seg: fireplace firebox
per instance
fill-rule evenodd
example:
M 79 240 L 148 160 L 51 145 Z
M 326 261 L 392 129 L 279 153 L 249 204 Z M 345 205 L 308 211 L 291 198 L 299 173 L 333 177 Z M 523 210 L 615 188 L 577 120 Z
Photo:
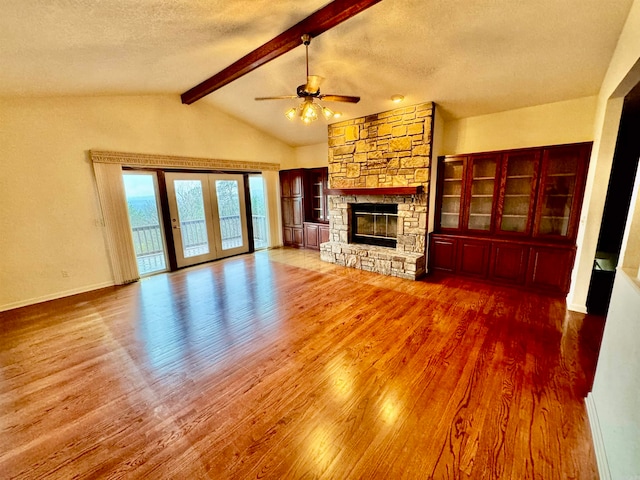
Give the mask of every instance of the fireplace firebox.
M 393 204 L 358 203 L 351 205 L 351 243 L 359 243 L 396 248 L 397 242 L 398 204 Z

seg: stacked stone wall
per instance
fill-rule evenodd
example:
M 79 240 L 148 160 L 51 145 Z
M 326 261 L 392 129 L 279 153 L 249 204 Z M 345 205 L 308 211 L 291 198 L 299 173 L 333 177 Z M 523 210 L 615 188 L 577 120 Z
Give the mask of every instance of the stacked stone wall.
M 330 241 L 321 245 L 321 258 L 326 261 L 346 266 L 404 278 L 415 279 L 425 274 L 426 264 L 427 213 L 432 143 L 433 103 L 426 103 L 341 122 L 329 126 L 329 187 L 336 189 L 362 189 L 362 194 L 337 195 L 329 197 Z M 398 205 L 398 228 L 396 249 L 349 243 L 351 235 L 351 206 L 358 203 L 394 203 Z M 373 194 L 367 189 L 400 186 L 422 186 L 425 193 L 410 195 L 395 195 Z
M 423 185 L 427 191 L 431 157 L 433 115 L 434 107 L 433 103 L 426 103 L 341 122 L 329 126 L 329 175 L 331 188 L 368 188 Z

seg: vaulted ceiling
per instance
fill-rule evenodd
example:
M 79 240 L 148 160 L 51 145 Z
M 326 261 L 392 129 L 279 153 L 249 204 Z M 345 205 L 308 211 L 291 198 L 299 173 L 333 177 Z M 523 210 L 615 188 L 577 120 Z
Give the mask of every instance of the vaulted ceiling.
M 394 109 L 390 95 L 404 94 L 406 104 L 436 101 L 448 118 L 462 118 L 597 94 L 633 0 L 385 0 L 312 40 L 310 48 L 310 73 L 326 77 L 322 92 L 361 96 L 360 104 L 329 104 L 332 109 L 342 111 L 347 118 Z M 10 0 L 0 5 L 0 96 L 175 94 L 178 103 L 180 94 L 224 68 L 328 3 L 324 0 L 100 0 Z M 297 48 L 198 101 L 207 102 L 295 146 L 326 141 L 326 123 L 320 120 L 309 126 L 287 120 L 282 113 L 298 102 L 293 100 L 255 102 L 254 97 L 295 94 L 296 86 L 306 82 L 304 46 Z

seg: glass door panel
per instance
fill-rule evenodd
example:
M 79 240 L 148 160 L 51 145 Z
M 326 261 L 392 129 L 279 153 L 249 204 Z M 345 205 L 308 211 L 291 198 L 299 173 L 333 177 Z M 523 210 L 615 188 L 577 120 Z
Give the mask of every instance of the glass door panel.
M 202 182 L 199 180 L 176 180 L 174 183 L 176 195 L 176 202 L 178 211 L 180 230 L 182 241 L 183 254 L 185 258 L 206 254 L 210 253 L 209 242 L 209 238 L 207 233 L 204 206 L 204 200 Z
M 268 247 L 269 245 L 267 218 L 266 203 L 264 188 L 264 181 L 261 175 L 250 175 L 249 180 L 250 198 L 251 202 L 252 220 L 254 247 L 256 250 Z
M 501 232 L 529 233 L 530 220 L 535 182 L 535 175 L 537 167 L 537 158 L 535 154 L 525 153 L 506 157 L 506 163 L 504 185 L 504 194 L 500 228 Z
M 227 250 L 241 246 L 243 242 L 240 201 L 238 189 L 238 182 L 233 180 L 214 180 L 214 191 L 215 189 L 218 208 L 218 217 L 220 228 L 221 250 Z
M 440 224 L 441 228 L 455 229 L 459 228 L 460 224 L 461 205 L 463 189 L 464 159 L 447 159 L 442 162 L 443 174 L 442 201 L 440 215 Z
M 213 241 L 214 235 L 211 220 L 211 198 L 207 174 L 191 173 L 165 173 L 166 181 L 177 266 L 182 267 L 214 259 L 216 255 L 215 245 Z
M 157 178 L 155 172 L 136 172 L 123 173 L 123 178 L 134 247 L 139 274 L 146 275 L 167 270 L 166 250 L 160 212 L 158 207 Z
M 473 230 L 489 231 L 491 228 L 491 220 L 493 209 L 493 205 L 497 162 L 496 158 L 473 158 L 472 163 L 471 193 L 469 205 L 469 215 L 467 228 Z
M 539 212 L 539 219 L 537 225 L 537 235 L 546 235 L 567 237 L 569 230 L 569 222 L 575 193 L 579 164 L 577 156 L 559 156 L 552 161 L 548 158 L 543 159 L 543 173 L 541 181 L 541 192 Z
M 218 258 L 248 252 L 248 241 L 246 215 L 244 183 L 242 175 L 210 174 L 209 179 L 213 203 L 213 224 L 216 235 L 216 244 L 218 252 Z

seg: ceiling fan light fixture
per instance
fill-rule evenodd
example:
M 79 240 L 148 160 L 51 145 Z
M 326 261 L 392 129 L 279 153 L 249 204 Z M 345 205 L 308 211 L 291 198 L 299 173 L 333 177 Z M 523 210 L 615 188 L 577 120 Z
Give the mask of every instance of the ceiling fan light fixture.
M 302 119 L 305 123 L 309 123 L 318 119 L 318 109 L 320 109 L 319 105 L 313 103 L 313 101 L 307 99 L 302 103 L 301 115 Z
M 291 121 L 293 121 L 297 115 L 297 109 L 293 107 L 286 111 L 284 115 Z
M 335 116 L 334 112 L 327 107 L 322 107 L 322 112 L 326 120 L 328 120 Z

